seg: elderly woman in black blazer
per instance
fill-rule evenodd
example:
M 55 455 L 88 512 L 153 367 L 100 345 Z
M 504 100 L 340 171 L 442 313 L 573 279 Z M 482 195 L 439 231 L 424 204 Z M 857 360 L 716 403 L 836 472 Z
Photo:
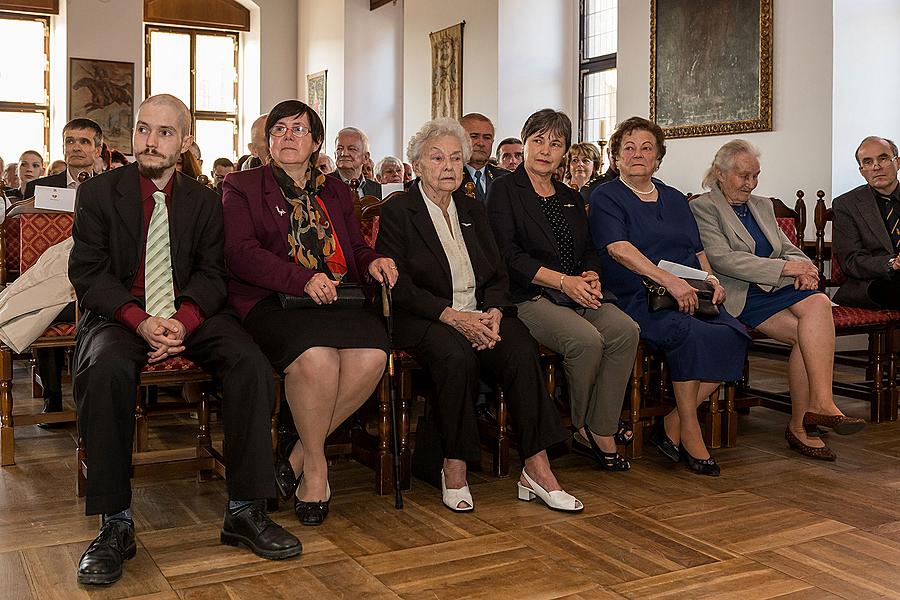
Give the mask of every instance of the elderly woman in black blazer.
M 404 196 L 393 199 L 382 207 L 377 250 L 395 258 L 400 274 L 393 292 L 396 311 L 395 345 L 406 349 L 428 371 L 436 388 L 432 407 L 444 459 L 441 475 L 443 503 L 454 512 L 471 511 L 475 506 L 466 481 L 466 461 L 480 461 L 480 445 L 474 408 L 482 371 L 503 385 L 525 463 L 518 485 L 518 499 L 531 500 L 537 496 L 553 509 L 574 512 L 584 509 L 582 503 L 562 490 L 551 469 L 545 449 L 566 439 L 567 435 L 542 381 L 537 344 L 515 315 L 515 307 L 509 298 L 507 274 L 480 202 L 454 191 L 459 187 L 472 146 L 460 123 L 444 117 L 427 123 L 409 140 L 408 157 L 420 179 Z
M 613 304 L 614 296 L 603 292 L 599 276 L 600 260 L 590 236 L 582 199 L 578 192 L 551 177 L 561 163 L 570 142 L 571 122 L 564 113 L 544 108 L 530 116 L 523 127 L 524 161 L 511 175 L 498 179 L 491 188 L 488 202 L 491 225 L 510 274 L 510 290 L 520 318 L 539 342 L 562 356 L 568 387 L 572 422 L 586 443 L 575 442 L 574 448 L 594 458 L 602 469 L 613 471 L 629 470 L 631 464 L 617 452 L 616 443 L 629 443 L 633 434 L 619 418 L 639 339 L 639 329 L 634 321 Z

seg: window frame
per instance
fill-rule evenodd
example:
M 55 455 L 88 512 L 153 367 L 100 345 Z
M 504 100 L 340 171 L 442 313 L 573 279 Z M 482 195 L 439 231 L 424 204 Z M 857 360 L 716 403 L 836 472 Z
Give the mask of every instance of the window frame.
M 590 58 L 585 58 L 586 37 L 585 16 L 585 10 L 586 0 L 579 0 L 579 82 L 578 89 L 579 101 L 578 128 L 579 140 L 597 143 L 599 140 L 584 140 L 585 95 L 584 90 L 584 82 L 589 75 L 617 68 L 617 52 Z
M 145 98 L 151 96 L 151 33 L 160 32 L 184 35 L 189 35 L 190 41 L 190 103 L 188 107 L 192 117 L 192 134 L 196 134 L 197 121 L 224 121 L 233 123 L 233 149 L 236 159 L 240 154 L 238 130 L 239 118 L 240 90 L 239 86 L 240 72 L 239 68 L 240 32 L 234 31 L 165 26 L 152 24 L 146 24 L 145 31 Z M 234 66 L 235 72 L 234 85 L 234 112 L 212 111 L 201 111 L 196 109 L 196 39 L 198 35 L 226 37 L 231 38 L 234 43 Z
M 46 58 L 44 74 L 45 103 L 37 103 L 6 101 L 0 101 L 0 112 L 39 113 L 44 115 L 44 130 L 42 154 L 45 161 L 49 158 L 50 138 L 50 97 L 51 88 L 50 65 L 51 60 L 50 49 L 50 15 L 29 14 L 0 11 L 0 19 L 26 21 L 34 21 L 41 22 L 44 27 L 44 51 Z M 18 157 L 10 157 L 16 159 L 12 162 L 18 162 Z

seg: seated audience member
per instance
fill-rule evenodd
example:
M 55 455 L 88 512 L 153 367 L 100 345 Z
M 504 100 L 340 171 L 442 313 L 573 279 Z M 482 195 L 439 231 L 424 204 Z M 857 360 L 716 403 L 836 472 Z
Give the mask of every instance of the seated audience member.
M 178 159 L 175 166 L 176 170 L 192 178 L 197 179 L 202 173 L 200 165 L 193 153 L 188 150 L 188 151 L 182 153 Z
M 223 198 L 225 217 L 225 256 L 229 271 L 229 299 L 247 329 L 285 380 L 285 393 L 300 439 L 276 469 L 276 481 L 282 497 L 293 497 L 295 514 L 303 525 L 320 525 L 327 517 L 331 497 L 324 440 L 365 402 L 381 379 L 390 346 L 382 317 L 368 307 L 330 306 L 343 295 L 347 285 L 374 281 L 394 283 L 398 274 L 393 260 L 376 253 L 365 243 L 355 216 L 351 190 L 335 178 L 321 175 L 314 166 L 324 138 L 324 125 L 313 109 L 298 100 L 286 100 L 273 107 L 266 120 L 270 161 L 265 167 L 231 175 L 225 180 Z M 311 299 L 305 307 L 284 307 L 278 294 Z
M 677 407 L 657 424 L 650 441 L 666 456 L 676 463 L 684 457 L 689 468 L 697 474 L 718 476 L 721 469 L 704 445 L 696 410 L 723 381 L 741 379 L 749 338 L 744 327 L 720 305 L 725 299 L 725 291 L 715 276 L 709 275 L 707 282 L 713 290 L 712 302 L 718 309 L 718 315 L 701 317 L 696 313 L 699 303 L 697 292 L 688 282 L 657 266 L 662 259 L 711 273 L 696 224 L 684 194 L 652 177 L 666 153 L 664 133 L 657 124 L 640 117 L 632 117 L 623 122 L 611 137 L 610 144 L 620 172 L 619 179 L 600 187 L 592 194 L 590 206 L 590 226 L 594 241 L 601 254 L 605 287 L 618 297 L 620 307 L 639 324 L 642 338 L 651 348 L 664 354 L 671 378 Z M 679 308 L 649 311 L 647 284 L 662 286 Z
M 79 176 L 83 173 L 93 177 L 95 160 L 99 157 L 103 142 L 102 130 L 95 121 L 85 118 L 78 118 L 67 122 L 62 131 L 65 170 L 63 172 L 34 180 L 28 183 L 25 190 L 25 198 L 32 198 L 37 187 L 71 188 L 76 189 L 80 186 Z M 43 413 L 61 412 L 62 408 L 62 394 L 61 377 L 65 359 L 63 348 L 34 348 L 34 353 L 43 391 Z M 75 322 L 75 306 L 72 302 L 62 310 L 54 322 Z M 45 428 L 65 427 L 65 424 L 39 424 Z
M 507 273 L 495 242 L 482 204 L 457 191 L 471 147 L 468 137 L 458 122 L 446 117 L 428 122 L 410 139 L 407 155 L 420 179 L 404 194 L 383 205 L 376 249 L 394 257 L 402 271 L 394 291 L 396 323 L 393 342 L 406 349 L 429 371 L 435 390 L 431 409 L 439 439 L 427 440 L 440 445 L 442 501 L 452 512 L 473 511 L 474 504 L 466 478 L 466 461 L 480 461 L 481 454 L 475 406 L 480 386 L 479 372 L 487 372 L 503 386 L 525 465 L 518 483 L 518 497 L 524 501 L 539 497 L 551 508 L 571 512 L 583 510 L 582 503 L 562 490 L 551 469 L 545 449 L 569 437 L 544 386 L 536 342 L 516 316 L 509 295 Z
M 581 194 L 585 201 L 586 202 L 590 202 L 590 197 L 594 190 L 601 185 L 615 179 L 619 176 L 615 160 L 612 154 L 611 148 L 607 147 L 607 158 L 609 166 L 604 173 L 585 186 L 581 190 Z
M 371 158 L 367 158 L 363 164 L 363 176 L 368 179 L 375 180 L 374 162 Z
M 466 185 L 472 182 L 474 197 L 484 204 L 493 181 L 498 177 L 509 172 L 487 162 L 491 156 L 494 139 L 494 127 L 489 118 L 479 113 L 470 113 L 463 116 L 459 121 L 469 137 L 471 145 L 471 154 L 464 169 L 462 181 L 459 190 L 467 193 Z
M 18 176 L 18 163 L 14 163 L 7 165 L 4 171 L 4 180 L 6 184 L 5 192 L 8 197 L 14 197 L 10 194 L 14 192 L 16 197 L 19 197 L 18 190 L 19 183 Z
M 617 453 L 616 443 L 629 443 L 632 433 L 619 419 L 639 340 L 639 330 L 635 322 L 604 297 L 599 276 L 600 260 L 590 236 L 582 199 L 576 191 L 550 177 L 562 160 L 571 138 L 571 122 L 565 114 L 547 108 L 530 115 L 523 128 L 524 162 L 511 175 L 496 180 L 488 197 L 490 221 L 510 276 L 510 293 L 518 308 L 517 314 L 538 342 L 562 355 L 568 386 L 572 423 L 586 442 L 575 447 L 590 456 L 605 470 L 624 471 L 630 468 L 629 462 Z
M 593 180 L 600 176 L 601 160 L 601 155 L 595 146 L 588 142 L 580 142 L 572 145 L 565 157 L 565 173 L 563 181 L 572 188 L 580 192 L 593 183 Z
M 132 513 L 130 475 L 138 374 L 143 366 L 180 355 L 200 365 L 221 381 L 228 496 L 220 541 L 229 545 L 245 545 L 261 558 L 280 559 L 300 555 L 301 543 L 267 516 L 264 501 L 274 495 L 270 426 L 274 397 L 273 379 L 268 361 L 230 312 L 225 311 L 226 297 L 222 204 L 215 193 L 174 169 L 178 154 L 189 153 L 191 116 L 185 104 L 171 95 L 155 95 L 139 106 L 133 138 L 137 163 L 89 180 L 79 188 L 68 273 L 84 313 L 77 334 L 74 364 L 74 386 L 79 430 L 84 438 L 88 468 L 86 514 L 103 514 L 101 531 L 82 556 L 77 572 L 79 584 L 109 584 L 121 578 L 124 561 L 134 557 L 137 550 Z M 170 230 L 169 222 L 181 223 Z
M 403 183 L 406 184 L 412 182 L 415 176 L 414 175 L 412 167 L 409 163 L 405 162 L 403 164 L 404 170 Z
M 248 149 L 255 161 L 245 163 L 240 170 L 246 170 L 267 164 L 269 157 L 269 153 L 266 139 L 265 124 L 267 120 L 267 114 L 261 114 L 253 123 L 251 127 L 251 140 L 248 144 Z
M 8 190 L 6 196 L 11 199 L 25 199 L 33 197 L 33 185 L 31 195 L 25 195 L 29 183 L 44 176 L 44 163 L 43 158 L 37 151 L 29 150 L 21 154 L 17 167 L 17 174 L 18 188 L 13 190 Z
M 241 156 L 238 160 L 236 164 L 236 170 L 239 171 L 243 170 L 244 165 L 252 155 L 246 154 Z
M 354 190 L 358 197 L 371 196 L 381 199 L 382 195 L 380 184 L 370 177 L 364 175 L 364 165 L 370 158 L 368 136 L 361 130 L 354 127 L 346 127 L 338 132 L 335 143 L 335 152 L 336 170 L 330 175 L 348 184 L 356 182 L 357 186 Z
M 403 183 L 403 164 L 401 160 L 393 156 L 387 156 L 380 161 L 376 166 L 375 171 L 376 175 L 376 179 L 380 184 L 399 183 Z
M 505 139 L 500 142 L 497 148 L 497 157 L 499 167 L 508 171 L 514 171 L 523 161 L 523 146 L 522 141 L 517 138 L 511 137 Z
M 195 140 L 191 145 L 189 149 L 190 152 L 196 160 L 199 172 L 202 173 L 203 162 L 200 147 Z
M 213 168 L 211 172 L 212 180 L 216 187 L 220 189 L 226 175 L 236 170 L 233 163 L 230 159 L 222 157 L 224 158 L 217 158 L 213 164 Z
M 760 167 L 758 150 L 744 140 L 732 140 L 719 149 L 703 181 L 703 186 L 711 191 L 691 200 L 690 206 L 696 220 L 707 259 L 728 294 L 724 306 L 744 324 L 792 348 L 788 364 L 792 417 L 785 431 L 785 437 L 791 448 L 806 456 L 824 460 L 834 460 L 836 456 L 819 438 L 807 436 L 804 426 L 827 426 L 842 434 L 855 433 L 863 428 L 865 420 L 845 417 L 833 402 L 832 381 L 835 338 L 830 298 L 818 291 L 819 273 L 812 261 L 786 237 L 778 225 L 771 200 L 751 194 L 757 185 Z
M 323 175 L 327 175 L 333 173 L 335 170 L 335 165 L 333 160 L 328 155 L 323 153 L 319 155 L 316 166 Z
M 67 168 L 65 160 L 54 160 L 51 164 L 47 174 L 49 176 L 57 175 L 64 172 Z
M 860 172 L 866 183 L 833 199 L 834 218 L 832 236 L 832 249 L 841 270 L 847 277 L 834 295 L 834 301 L 842 305 L 868 308 L 900 310 L 900 213 L 900 187 L 898 183 L 898 148 L 894 142 L 885 138 L 871 136 L 864 139 L 856 151 L 856 158 Z

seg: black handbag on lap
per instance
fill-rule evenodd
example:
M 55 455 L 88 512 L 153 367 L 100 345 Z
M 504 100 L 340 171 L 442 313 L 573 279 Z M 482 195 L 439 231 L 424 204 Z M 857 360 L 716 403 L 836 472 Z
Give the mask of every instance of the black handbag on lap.
M 541 287 L 541 294 L 550 301 L 556 305 L 574 309 L 585 308 L 579 304 L 562 291 L 546 287 Z
M 364 306 L 367 300 L 365 292 L 361 285 L 357 284 L 339 284 L 337 287 L 337 298 L 331 304 L 317 304 L 309 295 L 298 296 L 294 296 L 281 293 L 278 294 L 282 308 L 288 309 L 291 308 L 358 308 Z
M 697 291 L 698 306 L 694 313 L 696 317 L 711 318 L 719 315 L 719 307 L 712 302 L 714 290 L 713 286 L 705 281 L 696 279 L 683 279 Z M 678 310 L 678 302 L 667 290 L 664 286 L 658 284 L 648 279 L 644 279 L 643 283 L 647 290 L 648 305 L 650 312 L 656 312 L 662 310 Z

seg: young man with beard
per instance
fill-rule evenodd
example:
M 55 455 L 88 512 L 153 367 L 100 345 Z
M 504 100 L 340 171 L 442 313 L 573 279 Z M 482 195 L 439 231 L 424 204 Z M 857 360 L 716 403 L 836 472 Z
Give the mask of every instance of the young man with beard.
M 265 559 L 283 559 L 301 554 L 300 541 L 265 515 L 265 499 L 275 495 L 269 428 L 274 395 L 271 366 L 231 312 L 225 309 L 226 299 L 222 205 L 216 193 L 174 169 L 178 156 L 191 147 L 191 116 L 186 106 L 172 95 L 150 96 L 139 108 L 133 137 L 136 162 L 89 180 L 78 189 L 69 275 L 84 313 L 77 333 L 74 366 L 74 385 L 79 429 L 85 441 L 88 471 L 86 513 L 103 515 L 100 533 L 83 554 L 76 575 L 81 584 L 109 584 L 121 578 L 123 562 L 137 553 L 131 507 L 130 471 L 138 373 L 144 365 L 182 355 L 211 372 L 222 384 L 228 494 L 220 540 L 228 545 L 243 545 Z

